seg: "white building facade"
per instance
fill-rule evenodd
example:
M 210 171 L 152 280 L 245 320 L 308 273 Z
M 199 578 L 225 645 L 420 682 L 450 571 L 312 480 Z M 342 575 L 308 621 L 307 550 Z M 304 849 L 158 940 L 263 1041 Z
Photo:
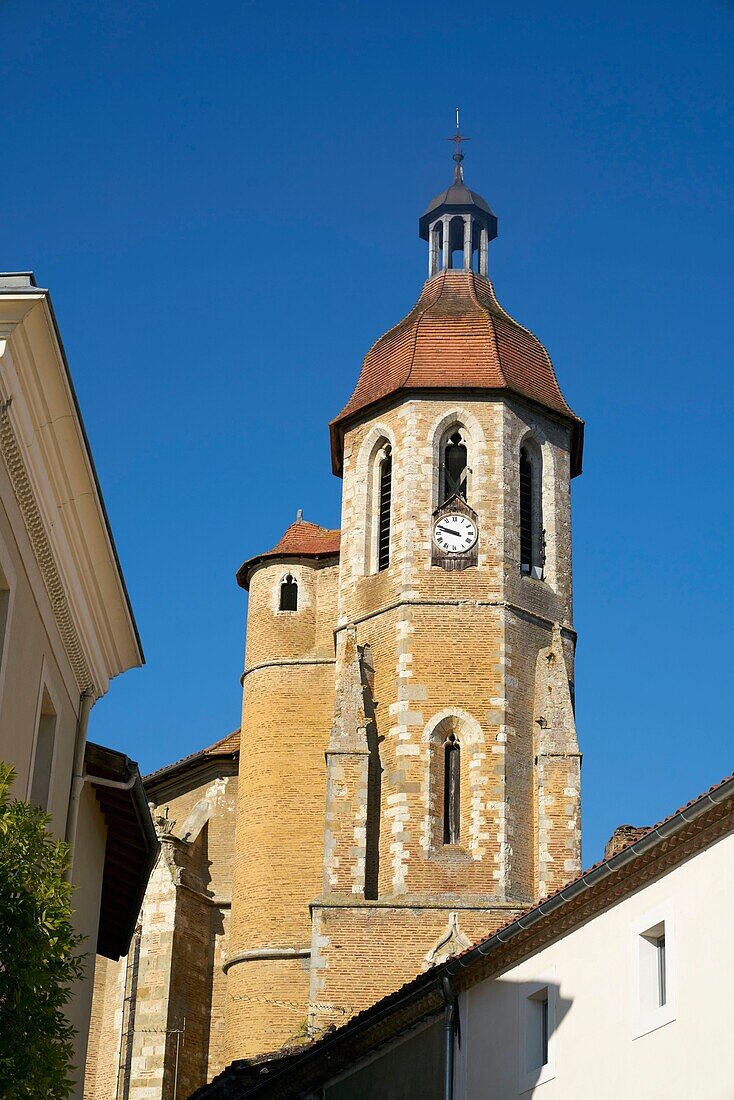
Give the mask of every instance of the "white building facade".
M 48 291 L 38 288 L 31 273 L 0 274 L 0 759 L 15 768 L 14 796 L 38 805 L 50 815 L 53 834 L 71 845 L 76 930 L 85 937 L 87 978 L 74 989 L 67 1015 L 76 1029 L 77 1098 L 81 1092 L 92 992 L 95 948 L 114 953 L 126 951 L 125 940 L 134 923 L 157 844 L 137 766 L 125 756 L 86 742 L 90 711 L 117 674 L 143 663 L 142 651 Z M 118 857 L 130 845 L 128 867 Z
M 734 971 L 734 837 L 731 833 L 588 920 L 502 974 L 477 983 L 460 996 L 461 1046 L 456 1048 L 456 1100 L 513 1100 L 517 1097 L 538 1097 L 547 1100 L 639 1098 L 643 1100 L 729 1100 L 734 1094 L 734 1047 L 731 1042 L 729 994 Z

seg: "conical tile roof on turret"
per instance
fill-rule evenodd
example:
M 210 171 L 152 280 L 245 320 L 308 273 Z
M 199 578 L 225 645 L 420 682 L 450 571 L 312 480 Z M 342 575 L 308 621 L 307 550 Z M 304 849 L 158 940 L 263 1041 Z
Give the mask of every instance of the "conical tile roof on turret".
M 249 576 L 252 568 L 261 561 L 274 558 L 310 557 L 315 558 L 338 556 L 340 547 L 340 530 L 326 528 L 298 518 L 287 529 L 279 541 L 272 549 L 246 560 L 237 572 L 236 577 L 240 587 L 247 589 L 249 585 Z
M 569 423 L 572 433 L 572 476 L 581 472 L 583 421 L 572 411 L 562 394 L 549 354 L 535 335 L 515 321 L 499 304 L 491 281 L 470 270 L 445 269 L 426 282 L 420 298 L 408 315 L 375 343 L 366 356 L 355 391 L 343 411 L 330 423 L 333 472 L 341 474 L 344 431 L 350 422 L 366 410 L 403 392 L 457 389 L 514 394 L 548 410 Z

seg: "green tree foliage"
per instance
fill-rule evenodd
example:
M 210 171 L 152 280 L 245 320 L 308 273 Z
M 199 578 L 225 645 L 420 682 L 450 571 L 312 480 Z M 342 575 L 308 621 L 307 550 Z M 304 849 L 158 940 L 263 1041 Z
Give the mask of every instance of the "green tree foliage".
M 71 887 L 64 879 L 69 857 L 68 846 L 55 840 L 48 831 L 49 817 L 36 807 L 10 797 L 10 787 L 14 777 L 12 769 L 0 762 L 0 1097 L 12 1097 L 16 1100 L 64 1100 L 71 1092 L 70 1076 L 74 1030 L 63 1015 L 72 984 L 81 976 L 83 962 L 78 954 L 81 938 L 75 935 L 71 923 Z

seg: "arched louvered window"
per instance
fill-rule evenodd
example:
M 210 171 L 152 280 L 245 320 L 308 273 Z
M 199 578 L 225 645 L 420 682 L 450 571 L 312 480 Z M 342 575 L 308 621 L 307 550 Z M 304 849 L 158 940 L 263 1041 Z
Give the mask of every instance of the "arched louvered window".
M 458 844 L 460 837 L 460 774 L 461 768 L 460 759 L 461 751 L 459 742 L 454 733 L 450 733 L 444 744 L 444 844 Z
M 298 586 L 296 580 L 289 573 L 281 583 L 280 590 L 280 600 L 279 607 L 281 611 L 296 611 L 298 606 Z
M 467 500 L 468 456 L 467 447 L 461 430 L 455 429 L 443 444 L 441 459 L 441 488 L 439 505 L 457 495 Z
M 532 495 L 532 465 L 526 448 L 522 448 L 520 452 L 520 467 L 519 471 L 520 485 L 520 552 L 521 572 L 529 574 L 532 566 L 533 520 Z
M 379 499 L 378 522 L 378 552 L 377 557 L 378 571 L 382 571 L 388 568 L 390 560 L 390 532 L 391 510 L 392 474 L 392 461 L 391 448 L 387 447 L 379 467 Z
M 530 446 L 525 446 L 520 449 L 519 468 L 519 509 L 520 531 L 520 564 L 522 573 L 542 579 L 544 560 L 543 534 L 541 508 L 541 483 L 540 454 Z

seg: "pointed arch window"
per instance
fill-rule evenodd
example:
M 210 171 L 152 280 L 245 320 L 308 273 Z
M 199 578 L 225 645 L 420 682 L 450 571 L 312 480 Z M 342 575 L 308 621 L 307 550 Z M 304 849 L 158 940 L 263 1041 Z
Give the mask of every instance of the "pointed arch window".
M 460 839 L 460 791 L 461 751 L 460 744 L 454 733 L 450 733 L 444 744 L 444 821 L 443 838 L 444 844 L 458 844 Z
M 440 468 L 440 505 L 456 496 L 467 499 L 468 461 L 468 452 L 464 434 L 460 428 L 455 428 L 445 438 L 441 449 Z
M 543 531 L 541 509 L 541 480 L 540 457 L 535 448 L 529 445 L 521 447 L 519 459 L 519 508 L 520 540 L 520 561 L 521 573 L 542 579 L 544 560 Z
M 391 449 L 388 445 L 379 466 L 379 487 L 377 567 L 379 572 L 388 569 L 390 561 L 390 536 L 391 514 L 392 478 L 392 456 Z
M 296 581 L 292 575 L 288 574 L 281 583 L 280 590 L 279 610 L 283 611 L 296 612 L 298 607 L 298 586 Z

